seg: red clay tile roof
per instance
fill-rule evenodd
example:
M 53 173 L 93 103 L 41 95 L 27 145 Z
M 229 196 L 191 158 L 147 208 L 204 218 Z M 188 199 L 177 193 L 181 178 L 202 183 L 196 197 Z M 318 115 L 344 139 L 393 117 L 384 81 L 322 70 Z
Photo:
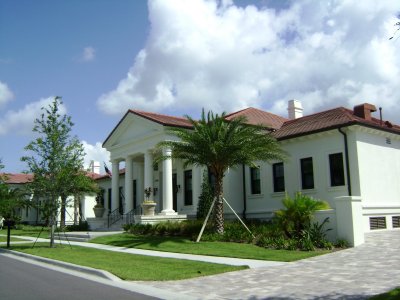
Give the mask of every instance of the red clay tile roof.
M 0 173 L 0 175 L 4 175 L 7 179 L 6 178 L 5 183 L 10 184 L 24 184 L 28 183 L 32 181 L 34 177 L 33 174 L 10 173 L 9 173 Z M 100 178 L 103 175 L 90 172 L 87 172 L 87 176 L 95 180 Z
M 93 178 L 96 180 L 109 179 L 112 178 L 107 174 L 99 175 L 99 173 L 97 178 Z M 125 173 L 125 168 L 123 168 L 119 170 L 119 175 L 124 175 Z
M 352 110 L 340 107 L 306 116 L 293 120 L 288 119 L 262 110 L 250 107 L 227 115 L 225 119 L 230 120 L 236 117 L 241 116 L 246 116 L 248 124 L 255 125 L 261 125 L 275 130 L 274 135 L 278 140 L 281 140 L 328 130 L 350 125 L 357 124 L 383 130 L 394 133 L 400 134 L 400 126 L 392 124 L 386 121 L 382 122 L 379 119 L 373 118 L 369 121 L 355 115 Z M 128 114 L 132 113 L 165 126 L 170 126 L 188 128 L 193 128 L 188 120 L 184 118 L 136 110 L 129 110 L 117 125 L 107 138 L 103 144 L 104 145 L 122 121 Z
M 395 133 L 400 134 L 400 127 L 396 125 L 390 127 L 390 123 L 383 121 L 381 125 L 380 119 L 373 118 L 369 121 L 354 115 L 352 110 L 342 107 L 332 109 L 285 122 L 281 128 L 274 133 L 274 136 L 279 140 L 291 138 L 298 136 L 314 133 L 351 125 L 357 124 L 378 129 L 381 129 Z
M 192 126 L 189 121 L 185 118 L 181 117 L 170 116 L 156 113 L 146 112 L 138 110 L 130 110 L 128 111 L 137 115 L 145 118 L 165 126 L 181 127 L 192 128 Z
M 21 174 L 5 173 L 1 173 L 0 175 L 5 176 L 6 178 L 5 182 L 8 184 L 24 184 L 29 182 L 33 180 L 33 175 L 31 174 Z
M 288 119 L 282 117 L 262 110 L 250 107 L 227 115 L 226 118 L 227 120 L 231 120 L 236 117 L 243 116 L 247 117 L 247 123 L 251 125 L 261 125 L 269 128 L 276 129 L 280 129 L 284 122 L 288 121 Z
M 100 174 L 89 172 L 87 172 L 87 176 L 95 180 L 101 177 L 103 176 Z

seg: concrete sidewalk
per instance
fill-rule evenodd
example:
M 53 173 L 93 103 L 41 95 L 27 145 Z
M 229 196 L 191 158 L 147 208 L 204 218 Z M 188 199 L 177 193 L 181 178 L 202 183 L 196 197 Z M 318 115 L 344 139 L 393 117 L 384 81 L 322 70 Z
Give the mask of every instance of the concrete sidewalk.
M 151 286 L 192 296 L 196 296 L 202 299 L 283 299 L 287 300 L 348 299 L 367 299 L 371 296 L 385 292 L 400 286 L 400 230 L 392 230 L 367 233 L 365 244 L 356 247 L 279 266 L 264 268 L 251 269 L 192 279 L 178 281 L 142 282 Z
M 180 259 L 199 261 L 221 264 L 225 264 L 229 265 L 240 266 L 246 265 L 250 268 L 260 268 L 283 265 L 289 263 L 281 262 L 269 261 L 246 259 L 223 257 L 210 256 L 202 255 L 196 255 L 179 253 L 165 252 L 158 251 L 137 249 L 133 248 L 119 247 L 101 244 L 87 243 L 88 242 L 66 241 L 63 240 L 59 241 L 57 239 L 56 243 L 68 244 L 85 247 L 118 252 L 141 255 Z M 37 240 L 37 242 L 49 242 L 49 240 L 41 238 L 37 239 L 33 237 L 24 237 L 23 238 L 29 241 L 12 242 L 12 244 L 30 243 L 33 241 Z M 96 236 L 102 235 L 101 233 L 97 233 Z

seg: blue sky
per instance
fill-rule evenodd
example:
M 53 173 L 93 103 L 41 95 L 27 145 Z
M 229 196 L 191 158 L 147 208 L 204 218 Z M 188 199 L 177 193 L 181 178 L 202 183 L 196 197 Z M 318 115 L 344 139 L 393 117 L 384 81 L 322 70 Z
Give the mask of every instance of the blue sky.
M 301 100 L 307 114 L 341 105 L 350 108 L 359 103 L 368 102 L 383 107 L 384 118 L 400 124 L 398 80 L 400 73 L 400 39 L 388 40 L 400 11 L 400 3 L 391 0 L 341 1 L 252 1 L 154 0 L 149 2 L 138 0 L 1 0 L 0 5 L 0 154 L 8 172 L 20 172 L 26 168 L 19 158 L 24 155 L 23 149 L 32 138 L 31 129 L 41 107 L 57 95 L 62 96 L 67 114 L 71 116 L 74 123 L 74 133 L 83 141 L 88 155 L 86 159 L 107 160 L 107 153 L 101 148 L 101 144 L 128 108 L 139 109 L 181 116 L 186 113 L 196 117 L 202 108 L 229 112 L 251 106 L 267 110 L 285 116 L 287 100 L 295 98 Z

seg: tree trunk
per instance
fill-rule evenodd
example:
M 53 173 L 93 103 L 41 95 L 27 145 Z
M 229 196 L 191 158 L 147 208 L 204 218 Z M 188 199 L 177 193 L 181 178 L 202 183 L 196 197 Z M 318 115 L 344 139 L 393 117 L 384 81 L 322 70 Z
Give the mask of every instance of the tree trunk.
M 74 225 L 78 225 L 79 223 L 78 215 L 79 213 L 79 202 L 80 200 L 79 195 L 75 195 L 74 198 Z
M 225 233 L 224 232 L 224 216 L 223 201 L 222 196 L 223 198 L 223 176 L 216 174 L 215 177 L 216 177 L 215 186 L 215 193 L 216 197 L 215 212 L 214 216 L 215 218 L 214 223 L 215 221 L 215 227 L 216 233 L 221 234 Z
M 60 229 L 63 230 L 65 226 L 66 216 L 66 203 L 67 197 L 63 195 L 61 197 L 61 202 L 60 219 Z
M 51 218 L 50 225 L 50 248 L 54 248 L 55 246 L 55 242 L 54 244 L 55 238 L 55 226 L 56 228 L 55 221 L 54 213 Z
M 11 228 L 11 221 L 9 220 L 7 220 L 7 248 L 10 248 L 10 244 Z
M 56 245 L 54 244 L 55 236 L 56 222 L 57 214 L 57 199 L 54 195 L 52 198 L 52 201 L 50 205 L 51 209 L 49 220 L 50 224 L 50 248 L 52 248 Z

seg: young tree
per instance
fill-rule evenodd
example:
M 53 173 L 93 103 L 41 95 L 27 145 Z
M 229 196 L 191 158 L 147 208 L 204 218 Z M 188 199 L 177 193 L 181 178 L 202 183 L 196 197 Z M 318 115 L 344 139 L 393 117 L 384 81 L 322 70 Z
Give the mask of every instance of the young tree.
M 30 207 L 30 202 L 27 198 L 26 194 L 22 190 L 18 189 L 11 189 L 6 182 L 8 178 L 7 175 L 1 172 L 4 167 L 0 159 L 0 219 L 3 218 L 5 219 L 8 230 L 7 231 L 7 247 L 11 246 L 10 245 L 10 229 L 11 223 L 19 220 L 20 216 L 17 212 L 17 210 L 26 207 Z
M 22 161 L 26 162 L 31 173 L 33 173 L 34 177 L 31 187 L 35 194 L 46 199 L 46 206 L 48 210 L 51 229 L 50 247 L 54 247 L 54 231 L 56 224 L 56 220 L 59 209 L 61 208 L 61 226 L 65 226 L 65 212 L 68 196 L 75 195 L 81 192 L 86 192 L 95 190 L 95 184 L 83 171 L 83 165 L 84 151 L 83 146 L 76 136 L 71 136 L 71 132 L 73 124 L 70 117 L 59 112 L 62 102 L 60 97 L 55 97 L 53 102 L 47 107 L 43 107 L 41 116 L 35 120 L 33 131 L 37 137 L 26 146 L 25 150 L 32 153 L 21 158 Z
M 214 197 L 217 197 L 214 214 L 216 232 L 222 234 L 224 230 L 223 199 L 223 178 L 227 169 L 233 167 L 244 164 L 251 166 L 255 166 L 255 161 L 283 160 L 286 155 L 270 132 L 261 126 L 255 126 L 246 124 L 246 118 L 242 117 L 235 118 L 229 121 L 225 119 L 226 114 L 222 113 L 221 115 L 215 114 L 211 111 L 206 116 L 203 109 L 201 120 L 197 121 L 186 115 L 186 117 L 193 127 L 193 131 L 182 128 L 171 128 L 170 132 L 179 138 L 179 141 L 166 141 L 159 144 L 160 147 L 170 147 L 172 150 L 171 158 L 182 159 L 185 165 L 192 165 L 207 166 L 211 174 L 215 177 Z

